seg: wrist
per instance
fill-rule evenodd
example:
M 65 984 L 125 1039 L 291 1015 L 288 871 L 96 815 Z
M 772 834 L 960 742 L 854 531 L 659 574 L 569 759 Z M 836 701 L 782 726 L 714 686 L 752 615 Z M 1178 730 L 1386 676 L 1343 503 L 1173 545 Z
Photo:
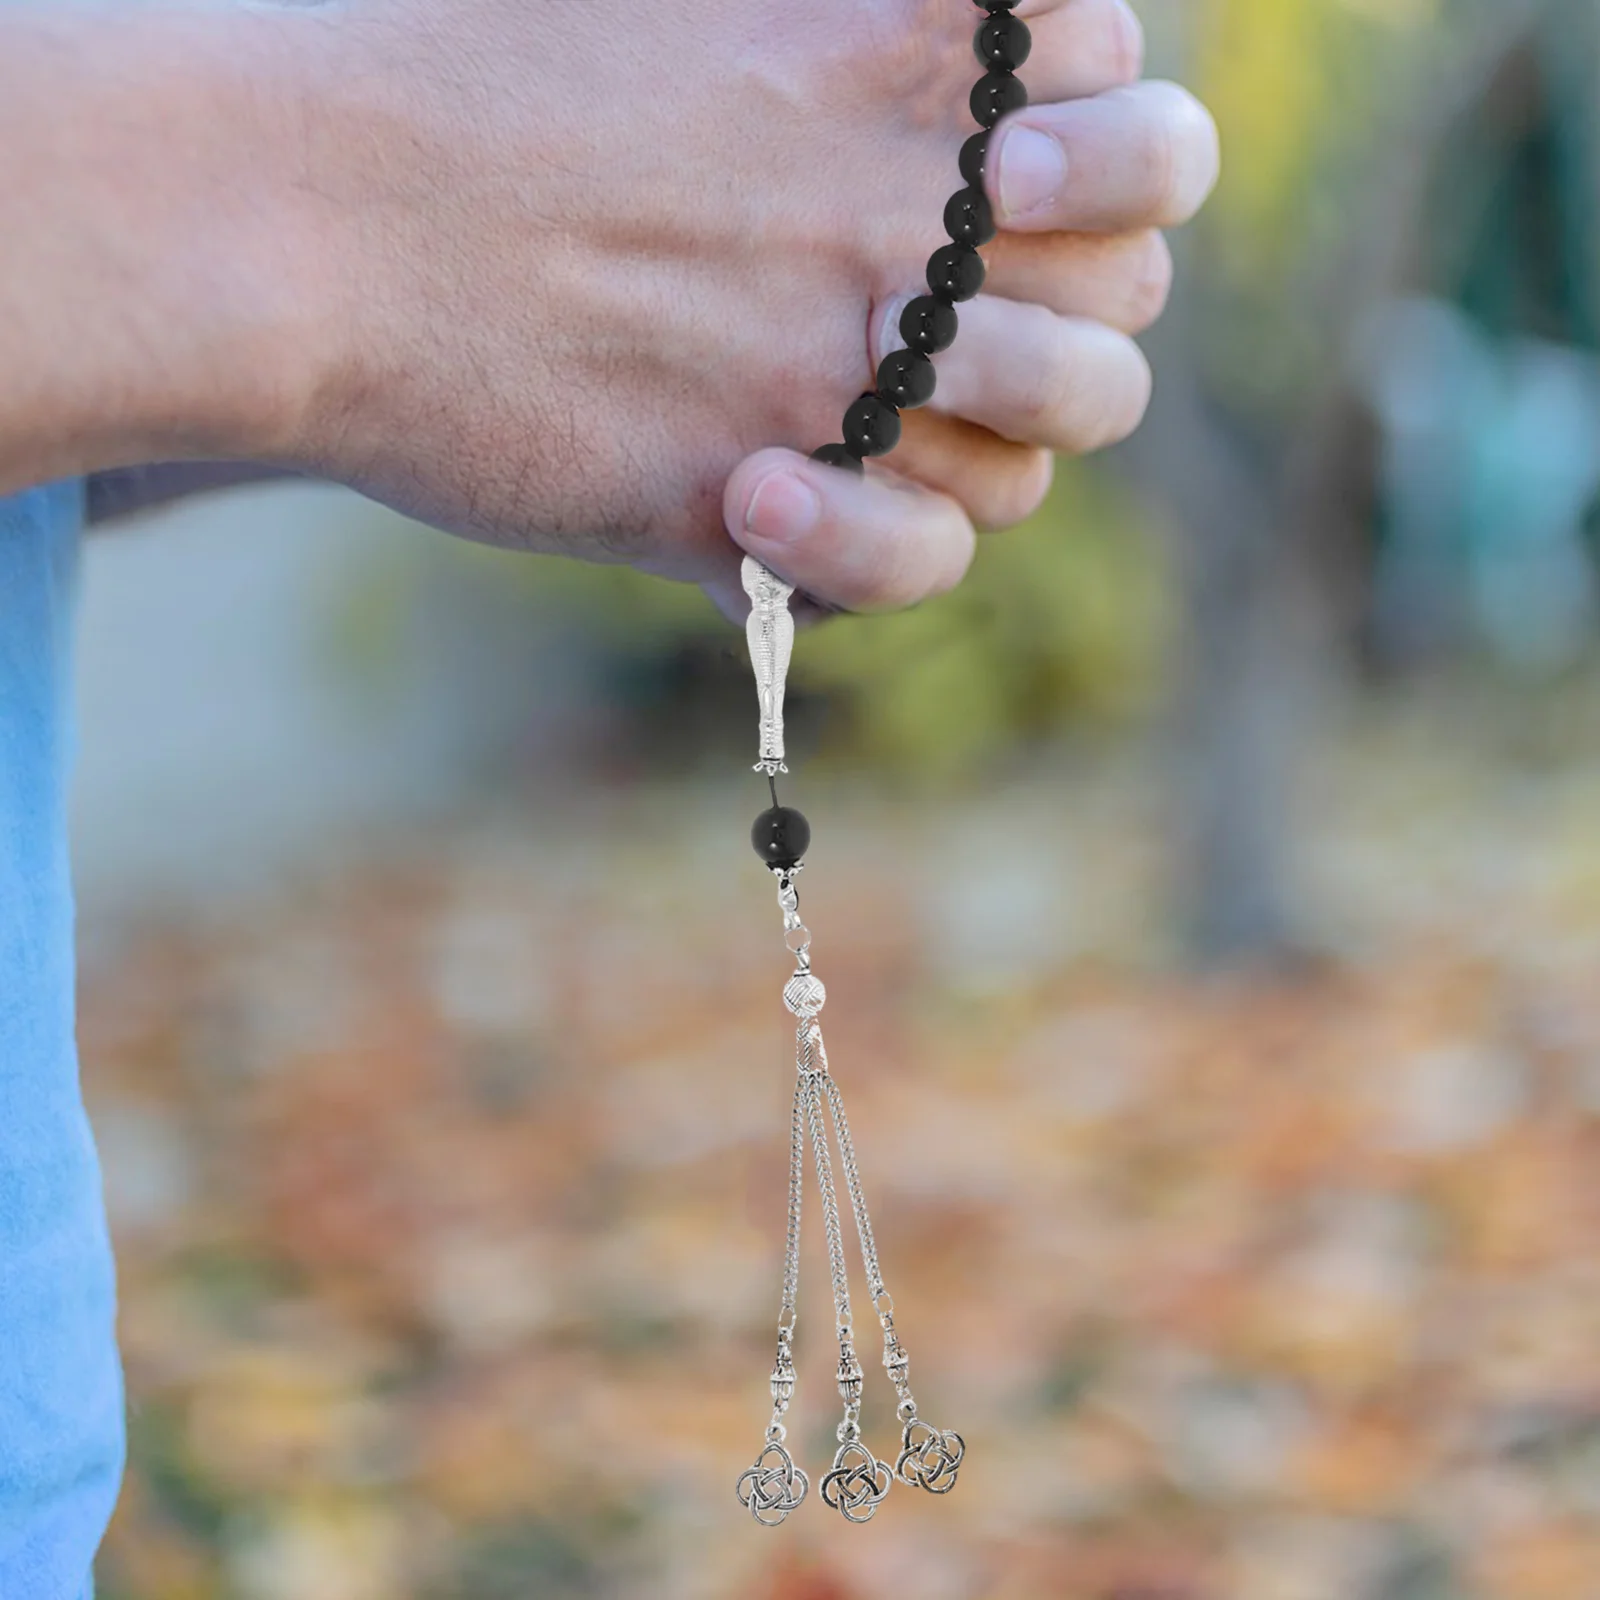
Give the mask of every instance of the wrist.
M 291 453 L 319 393 L 337 367 L 333 278 L 318 244 L 315 211 L 296 188 L 295 127 L 304 110 L 294 70 L 294 14 L 246 11 L 203 2 L 16 12 L 3 26 L 9 60 L 0 70 L 10 109 L 0 112 L 0 139 L 14 134 L 16 230 L 0 263 L 0 310 L 12 301 L 11 330 L 0 332 L 0 352 L 15 379 L 9 405 L 0 397 L 0 487 L 156 460 L 243 458 L 276 461 Z

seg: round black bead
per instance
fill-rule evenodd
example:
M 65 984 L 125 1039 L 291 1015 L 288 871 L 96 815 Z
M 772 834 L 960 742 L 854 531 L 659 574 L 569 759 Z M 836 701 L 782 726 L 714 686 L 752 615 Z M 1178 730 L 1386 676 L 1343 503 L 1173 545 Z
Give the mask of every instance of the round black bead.
M 1023 21 L 1008 12 L 1000 12 L 989 17 L 977 30 L 974 47 L 978 60 L 988 67 L 1013 73 L 1026 62 L 1031 51 L 1031 32 Z
M 986 10 L 992 14 L 1010 11 L 1018 4 L 1020 0 L 974 0 Z
M 754 850 L 767 866 L 782 869 L 791 869 L 801 861 L 811 842 L 811 828 L 805 816 L 797 810 L 776 805 L 760 815 L 752 827 L 751 840 Z
M 851 452 L 861 457 L 885 455 L 892 451 L 900 441 L 902 429 L 898 413 L 890 402 L 875 393 L 867 393 L 858 398 L 845 413 L 842 429 L 844 440 Z
M 864 474 L 864 468 L 860 459 L 850 453 L 846 445 L 838 442 L 821 447 L 811 453 L 810 459 L 852 471 L 859 476 Z
M 910 349 L 894 351 L 879 365 L 876 377 L 877 392 L 898 410 L 915 409 L 924 405 L 931 399 L 936 389 L 937 375 L 933 364 L 925 355 Z
M 959 157 L 960 174 L 969 186 L 982 189 L 984 185 L 984 172 L 991 130 L 984 129 L 968 138 L 962 146 Z
M 958 332 L 959 319 L 953 305 L 928 294 L 911 299 L 902 315 L 899 324 L 899 332 L 909 348 L 925 355 L 937 354 L 947 349 L 953 344 Z
M 969 187 L 954 194 L 947 203 L 944 213 L 944 227 L 954 241 L 975 247 L 992 241 L 998 232 L 989 201 L 981 189 Z
M 969 103 L 972 115 L 981 127 L 992 128 L 1009 113 L 1024 108 L 1028 103 L 1028 92 L 1022 81 L 1009 73 L 992 70 L 979 79 L 971 92 Z
M 951 244 L 935 252 L 928 263 L 927 282 L 935 295 L 951 302 L 969 300 L 979 293 L 986 278 L 986 267 L 982 258 L 974 248 L 963 244 Z

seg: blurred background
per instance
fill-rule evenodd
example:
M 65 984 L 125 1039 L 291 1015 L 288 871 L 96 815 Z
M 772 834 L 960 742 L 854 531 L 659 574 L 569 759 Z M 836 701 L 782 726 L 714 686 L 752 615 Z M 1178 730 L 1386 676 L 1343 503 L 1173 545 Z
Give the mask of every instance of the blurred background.
M 84 1064 L 119 1246 L 132 1434 L 129 1482 L 100 1567 L 103 1600 L 867 1600 L 1593 1600 L 1600 1595 L 1600 521 L 1600 14 L 1592 0 L 1151 0 L 1152 68 L 1195 84 L 1223 125 L 1228 175 L 1204 221 L 1181 238 L 1180 295 L 1151 344 L 1159 397 L 1145 433 L 1110 457 L 1069 465 L 1032 525 L 989 541 L 962 591 L 901 618 L 834 622 L 799 645 L 788 792 L 818 829 L 802 892 L 885 1262 L 923 1411 L 970 1442 L 959 1491 L 942 1501 L 897 1488 L 868 1530 L 809 1505 L 779 1534 L 753 1528 L 731 1487 L 760 1444 L 777 1306 L 792 1040 L 773 887 L 748 850 L 754 703 L 741 639 L 696 594 L 624 574 L 456 546 L 329 488 L 291 483 L 205 498 L 93 542 L 87 562 L 78 807 Z M 807 1239 L 792 1445 L 816 1481 L 834 1445 L 827 1265 Z M 891 1455 L 896 1426 L 871 1352 L 866 1437 Z

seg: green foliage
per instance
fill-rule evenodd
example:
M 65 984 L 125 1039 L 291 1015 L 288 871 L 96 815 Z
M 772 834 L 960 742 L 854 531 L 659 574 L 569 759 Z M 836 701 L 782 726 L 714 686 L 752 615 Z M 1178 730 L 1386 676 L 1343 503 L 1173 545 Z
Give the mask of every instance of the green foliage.
M 1195 250 L 1184 271 L 1193 275 L 1196 342 L 1215 392 L 1269 428 L 1291 419 L 1290 404 L 1314 385 L 1331 358 L 1336 308 L 1374 245 L 1372 231 L 1402 223 L 1381 204 L 1422 132 L 1417 69 L 1426 56 L 1435 65 L 1427 81 L 1440 82 L 1473 30 L 1446 24 L 1442 13 L 1471 12 L 1472 0 L 1406 0 L 1396 5 L 1354 0 L 1206 0 L 1192 30 L 1198 44 L 1183 74 L 1213 111 L 1222 134 L 1223 180 L 1194 231 Z
M 1103 470 L 1063 462 L 1047 505 L 1022 528 L 983 538 L 971 575 L 955 592 L 898 614 L 832 619 L 801 633 L 791 680 L 796 696 L 821 695 L 836 709 L 820 759 L 886 766 L 927 779 L 956 779 L 1022 744 L 1052 735 L 1073 719 L 1115 720 L 1139 709 L 1154 692 L 1167 626 L 1167 592 L 1158 545 L 1135 502 Z M 660 582 L 624 568 L 601 568 L 553 558 L 492 559 L 493 581 L 522 583 L 542 616 L 574 628 L 609 661 L 609 676 L 631 679 L 685 655 L 725 656 L 743 680 L 744 640 L 696 588 Z
M 1272 446 L 1337 359 L 1335 303 L 1382 211 L 1375 204 L 1425 120 L 1414 85 L 1449 80 L 1492 0 L 1155 0 L 1145 9 L 1171 70 L 1192 84 L 1216 113 L 1224 145 L 1224 182 L 1188 241 L 1178 342 L 1198 365 L 1204 389 Z M 792 683 L 797 697 L 824 696 L 830 713 L 823 747 L 807 757 L 888 766 L 923 779 L 960 777 L 1079 720 L 1113 720 L 1135 713 L 1153 697 L 1175 599 L 1145 514 L 1097 463 L 1062 463 L 1049 504 L 1024 528 L 984 540 L 971 576 L 956 592 L 897 616 L 838 619 L 801 637 Z M 593 652 L 607 702 L 682 739 L 711 687 L 729 700 L 745 692 L 742 640 L 697 589 L 653 580 L 626 569 L 478 551 L 486 584 L 527 598 L 539 626 L 569 628 L 577 651 Z M 366 655 L 380 654 L 406 584 L 374 584 L 349 631 Z
M 894 616 L 842 619 L 801 639 L 796 651 L 795 682 L 802 688 L 825 689 L 843 696 L 850 712 L 850 758 L 868 754 L 924 776 L 950 778 L 973 771 L 1019 745 L 1055 734 L 1071 719 L 1109 720 L 1141 708 L 1155 690 L 1167 627 L 1168 593 L 1158 546 L 1130 499 L 1102 471 L 1063 463 L 1049 502 L 1024 528 L 984 538 L 969 579 L 950 594 Z

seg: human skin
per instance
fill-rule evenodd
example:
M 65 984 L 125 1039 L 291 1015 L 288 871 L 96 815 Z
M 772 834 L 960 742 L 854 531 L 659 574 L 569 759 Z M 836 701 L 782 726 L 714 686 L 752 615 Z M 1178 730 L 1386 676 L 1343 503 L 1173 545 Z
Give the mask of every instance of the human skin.
M 742 545 L 826 606 L 900 607 L 953 586 L 971 559 L 975 531 L 1023 521 L 1048 492 L 1054 453 L 1092 450 L 1132 431 L 1148 402 L 1150 372 L 1132 339 L 1163 307 L 1171 262 L 1157 229 L 1187 220 L 1215 182 L 1217 139 L 1208 115 L 1175 85 L 1139 84 L 1140 32 L 1122 0 L 1022 0 L 1035 48 L 1022 73 L 1033 103 L 996 130 L 985 179 L 1003 231 L 984 251 L 990 274 L 952 349 L 938 356 L 939 392 L 927 410 L 907 413 L 900 450 L 860 478 L 809 460 L 892 347 L 896 307 L 919 289 L 970 120 L 975 7 L 956 0 L 339 0 L 323 5 L 15 0 L 0 11 L 0 181 L 9 219 L 0 259 L 0 490 L 155 461 L 245 460 L 340 481 L 447 531 L 491 543 L 615 562 L 701 584 L 734 617 L 747 609 L 737 576 Z M 1040 128 L 1065 158 L 1067 178 L 1024 216 L 1010 212 L 1009 132 Z M 818 500 L 815 526 L 787 537 L 772 518 L 796 483 Z

